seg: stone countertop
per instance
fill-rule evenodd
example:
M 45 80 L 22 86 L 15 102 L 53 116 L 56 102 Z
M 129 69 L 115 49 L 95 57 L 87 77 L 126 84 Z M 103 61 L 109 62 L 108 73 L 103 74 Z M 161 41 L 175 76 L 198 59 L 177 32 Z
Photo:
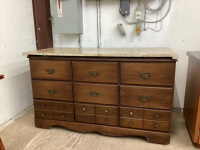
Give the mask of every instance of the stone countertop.
M 187 55 L 195 61 L 200 64 L 200 51 L 189 51 L 188 50 Z
M 173 51 L 169 48 L 165 47 L 160 47 L 152 48 L 154 47 L 148 48 L 63 48 L 55 47 L 53 48 L 43 49 L 35 51 L 28 52 L 24 52 L 23 55 L 24 56 L 68 56 L 72 56 L 91 57 L 170 57 L 173 59 L 178 59 L 178 55 Z

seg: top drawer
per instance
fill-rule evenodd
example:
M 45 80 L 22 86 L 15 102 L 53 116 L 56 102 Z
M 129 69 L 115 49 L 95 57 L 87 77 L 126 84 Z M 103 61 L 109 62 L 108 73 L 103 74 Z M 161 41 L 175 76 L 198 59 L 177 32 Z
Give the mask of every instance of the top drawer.
M 114 62 L 109 63 L 105 62 L 73 62 L 73 71 L 74 81 L 94 82 L 107 83 L 117 83 L 118 81 L 118 63 Z
M 70 80 L 72 79 L 71 62 L 69 61 L 64 61 L 46 60 L 30 60 L 31 75 L 33 79 L 42 79 L 59 80 Z
M 174 82 L 175 70 L 175 63 L 121 63 L 121 83 L 126 84 L 132 84 L 151 85 L 158 85 L 173 86 Z

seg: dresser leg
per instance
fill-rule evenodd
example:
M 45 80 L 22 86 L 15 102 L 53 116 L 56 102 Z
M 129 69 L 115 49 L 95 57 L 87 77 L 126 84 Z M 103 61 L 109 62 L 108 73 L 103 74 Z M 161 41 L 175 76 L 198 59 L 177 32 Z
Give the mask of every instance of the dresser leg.
M 47 122 L 40 121 L 36 119 L 35 120 L 35 126 L 38 128 L 50 129 L 52 126 L 53 125 Z
M 144 137 L 146 137 L 148 142 L 151 143 L 168 144 L 170 143 L 170 134 L 167 136 L 154 135 L 153 133 L 150 135 Z

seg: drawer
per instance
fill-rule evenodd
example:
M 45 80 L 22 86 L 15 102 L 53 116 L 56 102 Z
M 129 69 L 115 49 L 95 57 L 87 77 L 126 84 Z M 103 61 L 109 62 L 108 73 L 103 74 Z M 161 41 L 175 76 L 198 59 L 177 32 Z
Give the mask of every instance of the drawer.
M 32 84 L 33 94 L 34 98 L 53 99 L 68 101 L 73 101 L 72 87 L 72 83 L 66 82 L 52 81 L 48 81 L 32 80 Z
M 147 62 L 149 63 L 121 63 L 121 83 L 126 84 L 133 84 L 152 85 L 161 85 L 172 86 L 174 85 L 175 67 L 175 63 L 151 63 Z
M 124 106 L 142 107 L 147 108 L 167 109 L 171 109 L 172 108 L 172 104 L 173 96 L 172 98 L 173 92 L 173 88 L 169 88 L 153 87 L 149 87 L 131 86 L 120 86 L 120 104 Z
M 33 79 L 41 79 L 58 80 L 72 80 L 71 62 L 70 61 L 66 61 L 48 60 L 30 60 L 30 64 L 31 76 Z
M 122 118 L 121 116 L 120 121 L 120 125 L 121 127 L 134 128 L 143 129 L 143 119 L 138 119 L 126 118 Z
M 114 62 L 73 62 L 73 75 L 74 81 L 90 82 L 109 83 L 118 83 L 118 63 Z
M 54 104 L 52 102 L 40 100 L 34 100 L 34 108 L 37 109 L 49 110 L 53 110 Z
M 75 120 L 78 122 L 82 122 L 91 123 L 95 123 L 95 115 L 91 114 L 75 114 Z
M 118 107 L 110 106 L 104 106 L 96 105 L 96 115 L 100 115 L 113 116 L 118 117 Z
M 82 113 L 91 114 L 95 114 L 95 105 L 83 104 L 75 104 L 75 113 Z
M 156 121 L 144 120 L 144 129 L 151 130 L 159 131 L 168 132 L 169 130 L 169 122 L 160 121 Z
M 118 105 L 118 85 L 110 85 L 92 84 L 80 84 L 76 83 L 75 85 L 74 83 L 74 100 L 77 102 L 86 102 L 90 103 L 107 104 Z
M 120 107 L 120 117 L 133 118 L 143 119 L 143 109 L 134 108 L 126 107 Z
M 96 123 L 99 124 L 113 126 L 118 126 L 118 118 L 117 117 L 105 116 L 101 116 L 97 115 L 96 118 Z
M 73 107 L 73 103 L 65 103 L 61 102 L 58 102 L 54 103 L 54 111 L 67 112 L 73 112 L 74 111 Z
M 170 120 L 170 111 L 166 111 L 156 110 L 146 110 L 148 109 L 144 110 L 144 119 L 150 120 L 165 121 L 169 122 Z
M 59 120 L 72 121 L 74 121 L 74 113 L 70 113 L 58 112 L 54 112 L 54 119 Z
M 53 111 L 41 110 L 35 110 L 35 118 L 40 118 L 51 119 L 55 118 L 53 116 Z

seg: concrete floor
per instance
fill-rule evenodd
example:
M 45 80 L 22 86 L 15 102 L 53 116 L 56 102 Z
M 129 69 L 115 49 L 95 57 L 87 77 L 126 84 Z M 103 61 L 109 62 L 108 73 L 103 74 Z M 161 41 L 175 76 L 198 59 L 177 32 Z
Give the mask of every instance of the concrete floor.
M 32 108 L 25 112 L 23 116 L 15 121 L 10 125 L 1 131 L 0 132 L 0 136 L 4 144 L 6 150 L 67 150 L 72 150 L 70 149 L 77 150 L 147 150 L 145 149 L 152 150 L 192 150 L 197 149 L 193 145 L 189 136 L 189 134 L 185 125 L 182 113 L 179 111 L 173 111 L 173 120 L 172 127 L 171 140 L 170 144 L 166 145 L 148 143 L 145 138 L 137 137 L 112 137 L 104 136 L 99 134 L 93 133 L 84 134 L 71 131 L 61 127 L 54 127 L 49 130 L 37 128 L 34 125 L 34 112 Z

